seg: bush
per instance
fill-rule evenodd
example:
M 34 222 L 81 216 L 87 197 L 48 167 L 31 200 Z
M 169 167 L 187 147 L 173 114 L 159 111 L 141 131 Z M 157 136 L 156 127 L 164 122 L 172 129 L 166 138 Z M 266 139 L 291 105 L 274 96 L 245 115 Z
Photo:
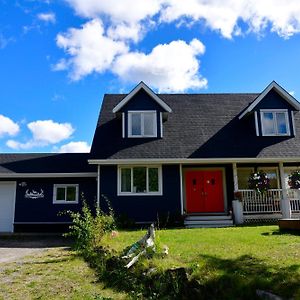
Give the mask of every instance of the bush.
M 83 206 L 80 212 L 67 211 L 71 218 L 73 224 L 69 228 L 69 232 L 64 235 L 69 236 L 74 238 L 74 249 L 84 254 L 87 254 L 93 250 L 100 242 L 105 233 L 111 231 L 115 229 L 115 223 L 113 211 L 110 209 L 107 215 L 98 208 L 96 208 L 94 215 L 91 210 L 85 201 L 83 201 Z

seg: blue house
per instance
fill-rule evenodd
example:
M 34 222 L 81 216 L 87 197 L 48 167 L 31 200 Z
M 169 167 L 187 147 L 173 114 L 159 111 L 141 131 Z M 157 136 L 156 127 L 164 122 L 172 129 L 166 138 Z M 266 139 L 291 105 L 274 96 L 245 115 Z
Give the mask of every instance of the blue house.
M 186 226 L 227 226 L 233 224 L 233 210 L 235 199 L 239 201 L 244 222 L 251 222 L 298 216 L 300 212 L 300 198 L 297 190 L 291 190 L 287 184 L 287 178 L 300 164 L 300 118 L 299 113 L 300 103 L 273 80 L 262 93 L 220 94 L 155 94 L 143 81 L 128 94 L 110 94 L 104 96 L 90 154 L 38 154 L 0 155 L 0 207 L 4 208 L 5 213 L 0 214 L 0 231 L 24 230 L 68 224 L 69 220 L 57 215 L 58 211 L 65 209 L 79 209 L 82 202 L 80 195 L 82 191 L 88 203 L 95 203 L 105 210 L 107 205 L 105 199 L 109 199 L 117 215 L 121 215 L 138 223 L 148 223 L 164 217 L 175 220 L 183 219 Z M 262 195 L 248 188 L 248 180 L 250 173 L 264 170 L 270 180 L 271 188 Z

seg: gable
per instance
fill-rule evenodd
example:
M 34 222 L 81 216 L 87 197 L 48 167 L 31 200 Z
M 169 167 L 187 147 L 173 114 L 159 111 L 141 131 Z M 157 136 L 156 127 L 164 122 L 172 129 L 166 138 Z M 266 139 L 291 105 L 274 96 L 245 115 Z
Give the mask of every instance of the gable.
M 142 90 L 148 94 L 153 100 L 154 101 L 160 105 L 166 112 L 172 112 L 172 109 L 159 97 L 143 82 L 140 82 L 124 99 L 113 108 L 112 112 L 115 113 L 119 112 L 122 108 L 125 105 L 138 93 Z

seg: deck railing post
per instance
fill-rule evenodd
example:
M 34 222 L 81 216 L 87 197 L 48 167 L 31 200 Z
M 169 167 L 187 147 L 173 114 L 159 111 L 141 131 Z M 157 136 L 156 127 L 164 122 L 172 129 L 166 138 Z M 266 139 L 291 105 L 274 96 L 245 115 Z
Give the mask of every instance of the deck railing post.
M 291 211 L 290 202 L 288 196 L 285 180 L 285 178 L 283 164 L 281 161 L 279 164 L 279 169 L 281 184 L 282 191 L 281 206 L 281 210 L 283 218 L 291 218 Z

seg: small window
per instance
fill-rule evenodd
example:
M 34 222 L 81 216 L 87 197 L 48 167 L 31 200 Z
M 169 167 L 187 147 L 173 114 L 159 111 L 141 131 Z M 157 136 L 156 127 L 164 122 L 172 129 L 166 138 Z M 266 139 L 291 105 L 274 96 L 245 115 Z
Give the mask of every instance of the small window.
M 265 111 L 261 111 L 262 134 L 264 136 L 283 136 L 290 135 L 288 112 L 287 110 L 283 110 L 269 111 L 263 110 Z
M 76 184 L 65 185 L 63 184 L 56 184 L 55 186 L 54 184 L 53 203 L 58 204 L 74 203 L 78 203 L 78 185 Z
M 128 112 L 128 137 L 157 137 L 157 122 L 156 111 L 130 111 L 132 112 Z
M 138 194 L 145 195 L 149 194 L 160 195 L 162 194 L 161 189 L 162 184 L 161 173 L 161 167 L 156 167 L 137 166 L 133 167 L 123 167 L 119 168 L 119 195 L 133 195 Z
M 270 188 L 273 189 L 278 189 L 280 185 L 279 182 L 279 177 L 278 168 L 276 167 L 259 167 L 258 170 L 263 171 L 266 173 L 268 178 L 269 178 Z
M 243 189 L 241 190 L 248 189 L 249 189 L 249 183 L 248 185 L 249 176 L 254 172 L 254 168 L 247 168 L 241 167 L 243 168 L 237 168 L 238 184 L 238 189 Z

